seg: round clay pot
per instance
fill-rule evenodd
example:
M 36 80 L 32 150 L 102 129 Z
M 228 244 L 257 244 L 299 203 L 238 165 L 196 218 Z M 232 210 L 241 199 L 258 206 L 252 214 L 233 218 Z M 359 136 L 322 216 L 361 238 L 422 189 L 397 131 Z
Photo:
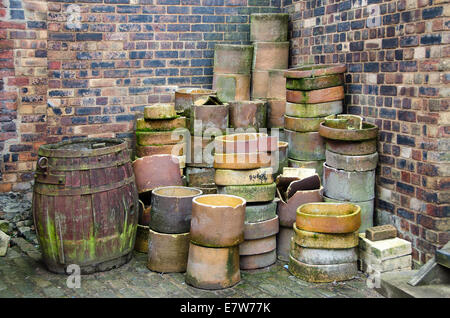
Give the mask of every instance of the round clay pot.
M 341 100 L 344 98 L 344 90 L 343 86 L 338 86 L 332 87 L 322 89 L 307 91 L 286 90 L 286 99 L 288 102 L 300 104 L 306 103 L 307 104 L 312 104 L 329 102 Z
M 254 255 L 248 255 L 244 256 L 244 255 L 240 256 L 240 269 L 245 270 L 257 269 L 267 267 L 275 263 L 277 258 L 277 256 L 276 249 L 273 250 L 266 253 L 265 253 Z
M 141 225 L 137 225 L 136 237 L 135 241 L 134 250 L 143 253 L 147 253 L 148 251 L 148 244 L 149 232 L 149 228 L 150 227 Z
M 247 203 L 246 210 L 245 223 L 252 223 L 264 221 L 275 218 L 276 217 L 278 198 L 272 201 L 267 203 Z
M 344 141 L 360 141 L 374 139 L 378 136 L 378 127 L 375 125 L 366 122 L 362 122 L 362 129 L 342 129 L 329 127 L 325 125 L 326 124 L 321 122 L 319 132 L 321 136 L 328 139 Z
M 237 134 L 224 135 L 215 137 L 214 141 L 215 149 L 215 153 L 224 153 L 228 154 L 233 153 L 254 153 L 258 151 L 258 139 L 261 135 L 254 133 L 235 133 Z
M 285 114 L 288 116 L 306 118 L 324 117 L 329 115 L 342 113 L 343 109 L 343 103 L 341 99 L 337 101 L 328 102 L 322 103 L 310 104 L 298 103 L 300 104 L 294 103 L 286 102 L 285 110 Z
M 183 113 L 190 114 L 190 108 L 198 98 L 206 96 L 215 95 L 218 93 L 215 90 L 198 88 L 199 87 L 192 87 L 190 88 L 180 88 L 175 91 L 175 109 L 177 113 Z
M 350 171 L 340 170 L 330 167 L 324 162 L 323 182 L 324 192 L 326 196 L 333 199 L 350 201 L 355 202 L 371 200 L 375 198 L 375 170 L 365 171 Z
M 217 96 L 220 101 L 224 102 L 240 100 L 250 100 L 250 94 L 251 74 L 220 74 L 214 72 L 213 79 L 213 89 L 217 90 Z
M 330 151 L 326 150 L 325 154 L 326 156 L 326 161 L 327 165 L 333 168 L 341 170 L 352 171 L 366 171 L 375 170 L 377 165 L 378 159 L 378 152 L 372 154 L 361 156 L 351 156 L 338 154 Z
M 233 169 L 237 170 L 254 169 L 265 167 L 270 167 L 271 163 L 271 157 L 267 153 L 259 152 L 260 153 L 254 152 L 256 153 L 214 153 L 214 168 L 219 169 Z
M 215 171 L 215 183 L 220 186 L 239 185 L 248 185 L 265 184 L 269 184 L 274 182 L 273 176 L 273 172 L 272 168 L 268 167 L 264 168 L 245 170 L 239 170 L 217 169 Z
M 306 231 L 298 229 L 295 222 L 294 222 L 293 226 L 294 232 L 293 238 L 295 243 L 303 247 L 325 249 L 333 249 L 352 248 L 359 245 L 359 233 L 356 231 L 352 233 L 337 233 L 333 234 L 327 233 L 322 233 Z
M 296 277 L 305 281 L 318 283 L 321 282 L 335 282 L 349 280 L 355 277 L 358 273 L 357 266 L 357 262 L 346 263 L 329 265 L 316 265 L 306 264 L 301 262 L 290 256 L 288 268 L 290 273 Z
M 322 202 L 321 189 L 315 190 L 297 191 L 286 203 L 280 200 L 278 203 L 278 208 L 277 213 L 279 217 L 280 226 L 292 228 L 292 224 L 296 222 L 296 212 L 298 207 L 306 203 L 315 202 Z
M 231 74 L 250 74 L 251 70 L 251 63 L 254 49 L 252 45 L 219 44 L 216 44 L 214 48 L 214 73 Z
M 174 132 L 175 131 L 161 131 L 149 132 L 145 131 L 145 132 L 136 131 L 136 141 L 138 145 L 145 146 L 160 145 L 164 144 L 165 145 L 169 145 L 176 144 L 183 141 L 186 135 L 178 131 Z
M 361 208 L 357 205 L 349 203 L 344 203 L 317 202 L 313 203 L 306 203 L 297 208 L 296 223 L 297 228 L 306 231 L 324 233 L 349 233 L 357 231 L 361 224 Z
M 215 194 L 205 195 L 195 197 L 192 201 L 191 239 L 191 241 L 202 246 L 215 247 L 228 247 L 240 244 L 244 239 L 244 225 L 246 201 L 242 198 L 233 195 Z
M 285 129 L 293 131 L 302 132 L 314 132 L 319 130 L 319 124 L 325 120 L 323 117 L 311 118 L 303 118 L 293 117 L 285 115 L 285 120 L 284 118 L 285 125 Z
M 266 121 L 267 123 L 266 113 L 267 115 L 267 106 L 265 101 L 261 100 L 255 100 L 251 101 L 229 101 L 229 126 L 232 128 L 246 128 L 244 129 L 253 128 L 259 131 L 259 129 L 267 126 Z
M 253 42 L 263 41 L 278 42 L 288 41 L 288 23 L 289 15 L 286 13 L 252 13 L 250 16 L 250 41 Z
M 157 120 L 146 120 L 143 118 L 138 118 L 136 121 L 136 131 L 169 131 L 178 128 L 186 128 L 186 117 L 178 117 L 173 119 Z
M 248 202 L 266 202 L 274 200 L 275 196 L 276 189 L 276 185 L 274 182 L 270 184 L 245 185 L 218 186 L 218 194 L 228 194 L 244 198 Z
M 318 132 L 304 132 L 306 133 L 297 132 L 285 129 L 285 133 L 289 144 L 288 155 L 289 158 L 297 160 L 325 160 L 325 140 L 320 136 Z
M 203 168 L 191 167 L 187 167 L 186 170 L 186 175 L 189 186 L 194 187 L 201 187 L 206 184 L 209 184 L 214 183 L 215 177 L 215 169 L 213 168 Z
M 273 235 L 268 237 L 252 240 L 246 240 L 241 244 L 239 246 L 239 254 L 242 255 L 254 255 L 266 253 L 275 249 L 276 249 L 276 235 Z
M 289 256 L 291 247 L 291 243 L 293 235 L 293 228 L 291 227 L 289 228 L 280 226 L 279 232 L 277 235 L 277 258 L 282 261 L 286 261 L 285 262 L 289 261 Z
M 344 74 L 335 74 L 327 75 L 316 77 L 294 78 L 286 78 L 286 88 L 292 90 L 306 91 L 338 86 L 344 84 Z
M 154 155 L 136 159 L 133 163 L 133 167 L 136 185 L 139 193 L 148 192 L 159 186 L 182 186 L 182 179 L 181 179 L 179 162 L 177 157 L 165 154 L 166 155 Z M 164 170 L 163 174 L 159 173 Z
M 239 246 L 235 246 L 222 248 L 205 247 L 194 244 L 191 242 L 189 249 L 189 254 L 187 268 L 185 278 L 186 283 L 197 288 L 212 290 L 231 287 L 238 283 L 241 279 L 239 267 Z
M 175 156 L 180 156 L 184 154 L 184 148 L 186 147 L 186 143 L 182 142 L 184 143 L 180 143 L 168 145 L 162 145 L 146 146 L 136 145 L 136 154 L 138 157 L 142 157 L 163 154 L 167 154 Z
M 298 245 L 292 240 L 290 254 L 292 257 L 300 262 L 307 264 L 320 265 L 329 265 L 347 263 L 356 262 L 358 259 L 358 248 L 338 249 L 322 249 L 308 248 L 302 247 Z
M 322 64 L 320 65 L 305 65 L 298 67 L 286 70 L 284 74 L 286 78 L 307 78 L 323 76 L 327 75 L 345 73 L 346 71 L 346 64 Z
M 248 223 L 246 222 L 244 225 L 244 240 L 251 240 L 258 239 L 274 235 L 278 233 L 279 229 L 279 223 L 278 216 L 271 219 L 258 222 Z
M 177 117 L 175 110 L 174 104 L 164 103 L 158 103 L 149 106 L 145 106 L 144 109 L 144 119 L 153 120 L 169 119 L 173 119 Z
M 191 106 L 190 129 L 190 133 L 195 136 L 216 136 L 221 135 L 225 133 L 228 126 L 229 120 L 229 104 L 224 104 L 222 105 L 203 105 L 199 106 L 193 105 Z
M 190 235 L 189 233 L 173 234 L 169 234 L 159 233 L 150 229 L 149 231 L 148 250 L 148 260 L 147 267 L 152 271 L 165 273 L 176 272 L 185 272 L 187 266 L 189 247 L 189 242 Z
M 198 189 L 178 186 L 170 186 L 155 188 L 152 192 L 152 204 L 151 217 L 149 225 L 152 230 L 162 233 L 175 234 L 190 232 L 190 227 L 192 211 L 192 199 L 197 196 L 202 195 L 202 191 Z
M 377 152 L 377 144 L 376 139 L 367 140 L 361 141 L 340 141 L 336 140 L 326 139 L 326 149 L 332 152 L 344 155 L 365 155 L 372 154 Z
M 318 175 L 320 176 L 320 177 L 322 181 L 323 175 L 323 164 L 326 160 L 310 161 L 296 160 L 288 158 L 288 165 L 289 167 L 300 168 L 304 168 L 315 169 Z

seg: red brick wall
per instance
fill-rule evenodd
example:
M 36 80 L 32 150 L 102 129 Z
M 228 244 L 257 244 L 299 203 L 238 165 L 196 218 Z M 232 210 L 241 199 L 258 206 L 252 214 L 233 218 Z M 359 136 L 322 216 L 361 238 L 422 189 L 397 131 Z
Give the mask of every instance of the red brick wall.
M 141 112 L 144 106 L 152 103 L 172 101 L 174 88 L 188 86 L 211 87 L 212 79 L 213 47 L 216 42 L 237 43 L 249 43 L 249 14 L 259 12 L 280 12 L 280 0 L 88 0 L 84 1 L 66 0 L 41 1 L 37 0 L 0 0 L 0 38 L 0 71 L 2 75 L 0 90 L 1 111 L 0 128 L 1 174 L 0 191 L 30 191 L 37 150 L 42 143 L 55 142 L 76 136 L 98 136 L 132 138 L 135 114 Z
M 450 33 L 450 6 L 447 0 L 406 0 L 392 1 L 370 0 L 349 0 L 345 1 L 323 0 L 287 1 L 284 9 L 290 13 L 291 53 L 291 66 L 303 63 L 346 63 L 348 70 L 346 76 L 346 104 L 348 113 L 361 115 L 368 121 L 377 124 L 380 129 L 378 148 L 380 160 L 377 172 L 376 219 L 378 223 L 394 223 L 401 236 L 413 243 L 413 257 L 416 262 L 423 263 L 434 254 L 435 249 L 449 240 L 450 221 L 449 206 L 450 171 L 449 156 L 449 129 Z

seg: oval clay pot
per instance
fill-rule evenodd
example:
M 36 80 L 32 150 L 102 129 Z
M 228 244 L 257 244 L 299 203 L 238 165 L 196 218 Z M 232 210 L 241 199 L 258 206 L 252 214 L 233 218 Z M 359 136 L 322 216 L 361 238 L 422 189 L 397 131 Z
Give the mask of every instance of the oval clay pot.
M 308 104 L 312 104 L 329 102 L 341 100 L 344 98 L 344 90 L 343 86 L 338 86 L 332 87 L 322 89 L 307 91 L 286 90 L 286 99 L 288 102 L 300 104 L 304 103 Z
M 374 139 L 378 136 L 378 128 L 376 125 L 364 122 L 362 124 L 362 129 L 344 129 L 328 127 L 324 122 L 320 124 L 319 132 L 321 136 L 328 139 L 346 141 L 360 141 Z
M 238 196 L 244 198 L 248 203 L 255 202 L 266 202 L 274 200 L 276 191 L 276 186 L 275 182 L 268 184 L 244 185 L 218 186 L 218 193 L 224 194 L 228 194 Z
M 329 115 L 342 113 L 343 109 L 343 103 L 341 99 L 337 101 L 328 102 L 322 103 L 311 104 L 299 103 L 294 103 L 286 102 L 285 113 L 288 116 L 304 118 L 309 118 L 322 117 L 329 116 Z
M 345 73 L 347 68 L 345 64 L 320 64 L 318 65 L 305 65 L 298 67 L 289 69 L 284 72 L 284 76 L 287 78 L 306 78 L 322 76 L 327 75 Z
M 146 120 L 143 118 L 138 118 L 136 121 L 136 131 L 169 131 L 178 128 L 186 128 L 186 117 L 176 117 L 178 118 L 163 120 Z
M 360 156 L 351 156 L 338 154 L 330 151 L 326 150 L 326 161 L 327 165 L 333 168 L 342 170 L 351 171 L 367 171 L 376 169 L 377 164 L 378 160 L 378 153 L 376 152 L 372 154 Z
M 327 75 L 316 77 L 294 78 L 286 78 L 286 88 L 292 90 L 297 90 L 304 91 L 320 89 L 342 85 L 344 84 L 344 74 L 335 74 Z
M 242 255 L 255 255 L 259 254 L 266 253 L 275 249 L 276 249 L 276 235 L 274 235 L 267 237 L 258 239 L 250 240 L 246 240 L 241 244 L 239 246 L 239 254 Z
M 319 189 L 315 190 L 297 191 L 286 203 L 280 200 L 278 204 L 278 208 L 277 213 L 279 217 L 280 222 L 280 226 L 292 228 L 292 224 L 296 222 L 296 212 L 298 207 L 306 203 L 315 202 L 322 202 L 321 191 L 322 190 Z
M 306 264 L 321 265 L 329 265 L 347 263 L 356 262 L 358 258 L 358 248 L 338 249 L 322 249 L 308 248 L 302 247 L 298 245 L 292 240 L 290 253 L 292 257 L 301 262 Z
M 288 156 L 290 159 L 301 160 L 325 160 L 325 140 L 320 136 L 318 132 L 305 132 L 303 133 L 285 129 L 285 133 L 289 144 L 288 151 Z
M 258 239 L 274 235 L 279 232 L 279 223 L 278 215 L 271 219 L 258 222 L 250 223 L 244 223 L 244 240 L 251 240 Z
M 349 203 L 336 203 L 324 202 L 306 203 L 297 208 L 296 223 L 297 228 L 306 231 L 324 233 L 348 233 L 357 231 L 361 224 L 361 208 L 357 205 Z
M 289 48 L 290 42 L 254 42 L 254 51 L 252 65 L 252 70 L 262 70 L 281 69 L 285 69 L 288 67 L 289 57 Z
M 151 217 L 149 225 L 152 230 L 163 233 L 172 234 L 176 234 L 189 232 L 192 212 L 192 199 L 197 196 L 202 195 L 202 191 L 200 189 L 177 186 L 158 187 L 152 191 Z
M 335 153 L 346 155 L 365 155 L 372 154 L 377 152 L 377 140 L 375 139 L 360 141 L 342 141 L 336 140 L 326 139 L 326 149 Z
M 175 156 L 182 156 L 184 153 L 184 148 L 186 148 L 186 143 L 182 142 L 184 143 L 180 143 L 168 145 L 160 145 L 146 146 L 136 145 L 136 154 L 138 157 L 142 157 L 155 155 L 162 154 L 169 154 Z
M 323 249 L 331 249 L 352 248 L 359 245 L 359 234 L 357 231 L 350 233 L 338 233 L 334 234 L 305 231 L 297 228 L 295 221 L 293 224 L 294 233 L 293 238 L 295 243 L 303 247 Z
M 169 145 L 176 144 L 184 140 L 184 137 L 181 132 L 165 131 L 160 131 L 150 132 L 146 131 L 144 132 L 136 131 L 136 140 L 137 144 L 142 146 L 163 145 Z
M 311 118 L 303 118 L 293 117 L 285 115 L 284 121 L 285 123 L 285 129 L 293 131 L 302 132 L 314 132 L 319 130 L 319 124 L 325 120 L 323 117 Z
M 290 256 L 288 268 L 290 273 L 296 277 L 305 281 L 318 283 L 323 282 L 335 282 L 349 280 L 356 276 L 358 272 L 357 267 L 357 262 L 346 263 L 329 265 L 316 265 L 306 264 L 301 262 Z
M 177 117 L 175 110 L 174 104 L 166 103 L 158 103 L 149 106 L 145 106 L 144 109 L 144 119 L 153 120 L 169 119 L 173 119 Z
M 273 172 L 272 168 L 268 167 L 264 168 L 245 170 L 216 169 L 215 172 L 214 180 L 216 184 L 221 186 L 236 185 L 246 185 L 265 184 L 269 184 L 274 182 L 273 176 Z
M 216 194 L 197 196 L 192 201 L 191 237 L 191 241 L 202 246 L 213 247 L 228 247 L 240 244 L 244 239 L 244 226 L 246 202 L 243 198 L 232 195 Z
M 216 153 L 224 153 L 228 154 L 233 153 L 254 153 L 258 151 L 258 142 L 259 134 L 253 133 L 235 133 L 237 134 L 224 135 L 215 137 L 214 141 L 215 149 Z
M 234 169 L 238 170 L 255 169 L 271 166 L 271 157 L 267 153 L 261 152 L 257 152 L 253 153 L 214 153 L 214 168 L 219 169 Z
M 222 248 L 205 247 L 194 244 L 191 241 L 189 248 L 189 254 L 185 279 L 186 283 L 197 288 L 212 290 L 228 288 L 233 286 L 241 280 L 239 265 L 239 246 L 235 246 Z

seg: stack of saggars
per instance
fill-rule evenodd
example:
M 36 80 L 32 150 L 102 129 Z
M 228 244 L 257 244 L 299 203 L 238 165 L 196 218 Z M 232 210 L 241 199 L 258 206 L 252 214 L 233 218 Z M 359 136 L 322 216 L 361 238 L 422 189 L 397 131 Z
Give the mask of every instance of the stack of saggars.
M 289 144 L 289 165 L 292 167 L 298 167 L 313 168 L 317 170 L 318 174 L 322 177 L 323 170 L 322 166 L 325 158 L 325 144 L 323 139 L 319 134 L 319 124 L 323 121 L 326 116 L 341 113 L 343 109 L 344 88 L 343 87 L 346 66 L 342 64 L 336 65 L 307 65 L 285 71 L 286 83 L 286 111 L 284 124 L 286 137 Z
M 196 99 L 191 106 L 190 111 L 190 130 L 191 136 L 186 173 L 188 185 L 199 188 L 206 194 L 210 194 L 217 193 L 217 189 L 214 183 L 214 170 L 213 166 L 214 144 L 214 137 L 225 134 L 229 123 L 229 104 L 223 103 L 214 95 L 206 95 Z
M 164 273 L 175 272 L 186 272 L 190 238 L 190 228 L 192 212 L 192 199 L 203 194 L 200 189 L 178 186 L 169 186 L 167 187 L 159 187 L 152 190 L 151 209 L 151 215 L 149 223 L 148 250 L 148 261 L 147 266 L 150 270 Z
M 187 142 L 186 117 L 177 115 L 173 104 L 166 104 L 160 103 L 144 107 L 144 118 L 138 118 L 136 124 L 136 153 L 137 157 L 142 157 L 160 154 L 170 154 L 178 157 L 182 175 L 186 160 L 185 151 Z
M 284 77 L 284 70 L 288 68 L 289 58 L 288 25 L 288 21 L 289 15 L 284 13 L 256 13 L 250 15 L 250 41 L 253 42 L 254 50 L 252 68 L 252 85 L 251 96 L 252 100 L 259 99 L 267 100 L 267 128 L 275 128 L 279 129 L 284 127 L 284 117 L 286 102 L 286 81 Z M 280 140 L 285 140 L 283 134 L 280 134 Z
M 133 163 L 133 167 L 137 189 L 139 194 L 140 204 L 138 223 L 135 245 L 135 250 L 140 252 L 147 253 L 148 249 L 148 241 L 150 217 L 152 192 L 155 188 L 165 186 L 180 186 L 183 184 L 182 177 L 180 173 L 180 166 L 178 157 L 167 154 L 163 154 L 159 155 L 152 155 L 136 159 Z M 160 172 L 164 170 L 164 174 Z
M 246 203 L 244 199 L 236 196 L 216 194 L 197 196 L 192 201 L 192 218 L 191 223 L 189 253 L 186 273 L 185 278 L 186 283 L 195 287 L 205 289 L 221 289 L 233 286 L 241 280 L 239 265 L 239 244 L 243 242 L 244 238 L 244 224 Z
M 362 223 L 359 231 L 363 232 L 368 228 L 373 226 L 373 215 L 375 191 L 375 170 L 377 166 L 378 156 L 376 149 L 376 141 L 378 130 L 377 126 L 363 121 L 361 117 L 353 115 L 335 115 L 327 117 L 326 121 L 321 123 L 319 133 L 326 141 L 326 161 L 323 166 L 324 172 L 323 178 L 324 192 L 324 201 L 337 202 L 351 202 L 361 206 L 361 217 Z
M 253 52 L 253 46 L 249 45 L 216 44 L 214 50 L 213 83 L 213 89 L 217 90 L 217 97 L 223 102 L 246 100 L 250 100 L 251 67 Z
M 321 192 L 321 184 L 320 179 L 315 169 L 301 168 L 291 168 L 285 167 L 282 173 L 276 178 L 277 194 L 279 200 L 277 212 L 279 218 L 280 228 L 277 238 L 277 249 L 278 259 L 285 261 L 289 261 L 289 253 L 291 245 L 291 241 L 294 232 L 293 228 L 296 218 L 296 211 L 299 206 L 306 203 L 322 201 Z
M 254 269 L 268 266 L 276 262 L 276 235 L 278 231 L 278 219 L 276 212 L 275 190 L 276 186 L 274 182 L 270 151 L 276 151 L 278 147 L 278 139 L 259 133 L 243 133 L 231 135 L 216 137 L 215 142 L 216 151 L 214 165 L 216 169 L 215 181 L 218 187 L 218 193 L 229 194 L 244 198 L 247 203 L 244 236 L 245 240 L 240 246 L 239 252 L 241 256 L 240 263 L 241 269 Z
M 309 282 L 328 282 L 349 280 L 357 275 L 358 243 L 358 229 L 360 225 L 360 207 L 350 203 L 307 203 L 300 206 L 297 210 L 297 216 L 294 225 L 294 234 L 291 247 L 288 269 L 296 277 Z
M 368 228 L 365 233 L 360 233 L 359 252 L 360 269 L 364 272 L 371 274 L 376 272 L 380 273 L 403 270 L 410 270 L 412 263 L 412 252 L 411 243 L 403 239 L 397 237 L 397 229 L 392 225 L 383 225 L 374 227 Z
M 187 88 L 180 88 L 175 91 L 175 110 L 177 114 L 186 118 L 186 127 L 190 127 L 191 107 L 199 98 L 207 96 L 214 96 L 218 93 L 214 90 L 192 87 Z

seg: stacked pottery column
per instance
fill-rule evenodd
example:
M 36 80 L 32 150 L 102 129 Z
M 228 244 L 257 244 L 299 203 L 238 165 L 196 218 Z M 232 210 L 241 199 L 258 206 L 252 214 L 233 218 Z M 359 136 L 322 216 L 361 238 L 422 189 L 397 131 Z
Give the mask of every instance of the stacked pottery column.
M 213 83 L 213 89 L 217 90 L 217 96 L 220 101 L 224 102 L 244 100 L 250 100 L 251 65 L 253 54 L 253 46 L 249 45 L 216 44 L 214 52 Z
M 342 113 L 343 107 L 344 89 L 343 87 L 346 65 L 309 65 L 291 69 L 285 71 L 286 83 L 286 108 L 285 121 L 284 125 L 286 138 L 289 144 L 289 167 L 314 168 L 322 179 L 322 166 L 325 159 L 325 143 L 323 139 L 319 134 L 319 124 L 324 120 L 325 116 Z
M 241 269 L 253 269 L 265 267 L 276 262 L 276 237 L 279 227 L 278 217 L 276 213 L 277 203 L 275 199 L 276 186 L 273 177 L 273 170 L 270 166 L 271 158 L 267 151 L 278 149 L 278 140 L 263 134 L 254 134 L 248 133 L 223 136 L 215 138 L 216 150 L 214 166 L 216 170 L 215 181 L 218 187 L 218 193 L 235 195 L 244 198 L 247 203 L 245 214 L 244 241 L 239 247 Z
M 286 99 L 285 90 L 285 79 L 283 75 L 284 70 L 288 68 L 289 58 L 288 25 L 289 15 L 284 13 L 259 13 L 250 15 L 250 41 L 253 42 L 254 48 L 252 67 L 252 83 L 251 96 L 252 100 L 263 99 L 267 101 L 267 128 L 283 128 Z M 280 132 L 280 139 L 284 141 L 284 135 Z
M 186 160 L 185 151 L 187 143 L 186 117 L 177 115 L 173 104 L 155 104 L 144 108 L 144 118 L 137 119 L 136 128 L 136 153 L 137 157 L 149 156 L 159 154 L 170 154 L 178 157 L 182 176 Z
M 359 237 L 357 231 L 360 225 L 360 207 L 354 204 L 328 203 L 308 203 L 298 207 L 296 221 L 294 225 L 294 234 L 291 244 L 288 269 L 296 277 L 309 282 L 328 282 L 349 280 L 357 275 L 357 262 L 358 256 L 357 249 Z
M 187 268 L 185 279 L 188 284 L 198 288 L 207 289 L 221 289 L 233 286 L 240 281 L 239 256 L 239 244 L 243 241 L 244 237 L 245 200 L 239 197 L 229 195 L 211 194 L 197 197 L 192 200 L 192 214 L 189 252 Z
M 322 137 L 326 139 L 326 161 L 324 165 L 323 188 L 324 186 L 324 201 L 333 202 L 351 202 L 360 206 L 362 223 L 359 231 L 363 232 L 368 228 L 373 227 L 373 215 L 375 192 L 375 170 L 377 165 L 378 155 L 376 149 L 376 139 L 378 131 L 377 126 L 369 123 L 363 122 L 359 116 L 349 115 L 339 115 L 334 119 L 328 119 L 320 125 L 320 133 Z
M 186 272 L 190 237 L 190 227 L 192 211 L 192 199 L 197 196 L 201 195 L 202 191 L 195 188 L 182 187 L 177 186 L 155 188 L 152 192 L 151 216 L 149 223 L 148 258 L 148 262 L 147 266 L 150 270 L 164 273 L 173 272 Z
M 191 135 L 190 140 L 186 173 L 188 185 L 199 188 L 206 194 L 217 193 L 217 189 L 214 183 L 213 154 L 214 154 L 214 136 L 221 135 L 225 133 L 228 126 L 229 118 L 229 104 L 223 104 L 213 95 L 205 95 L 196 99 L 190 107 L 190 121 L 189 130 Z

